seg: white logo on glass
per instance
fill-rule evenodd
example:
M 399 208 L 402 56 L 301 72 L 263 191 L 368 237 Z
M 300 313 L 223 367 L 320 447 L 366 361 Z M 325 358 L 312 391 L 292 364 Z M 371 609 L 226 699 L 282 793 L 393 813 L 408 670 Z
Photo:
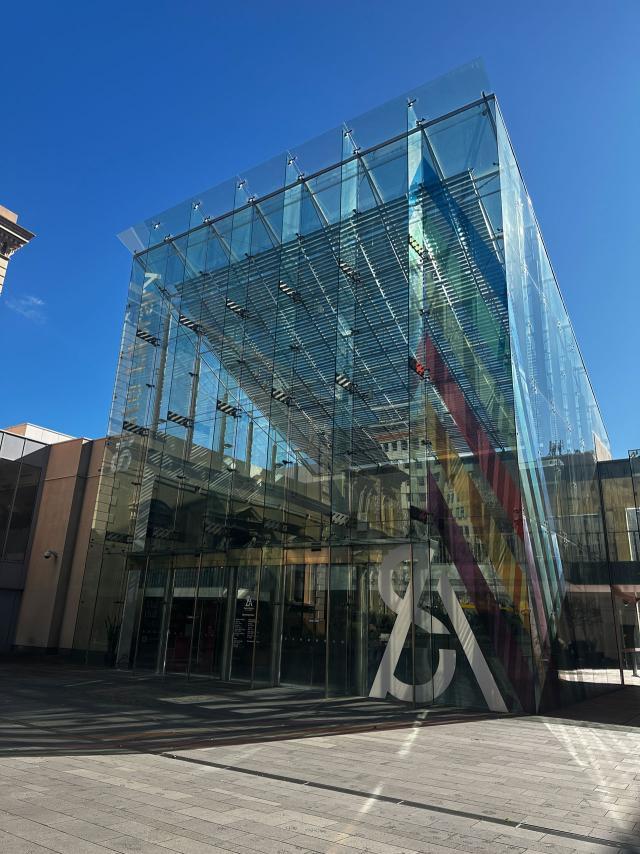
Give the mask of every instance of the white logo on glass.
M 411 559 L 410 545 L 401 545 L 391 550 L 385 557 L 378 571 L 378 587 L 380 595 L 387 607 L 396 613 L 396 619 L 372 686 L 369 696 L 383 698 L 390 694 L 401 701 L 413 701 L 415 692 L 415 701 L 419 703 L 431 702 L 447 690 L 452 681 L 456 666 L 456 651 L 452 649 L 442 649 L 438 651 L 438 664 L 431 678 L 426 682 L 411 685 L 398 678 L 395 671 L 412 622 L 429 634 L 450 635 L 448 628 L 427 610 L 419 606 L 420 599 L 428 581 L 429 570 L 424 547 L 424 561 L 414 561 L 413 572 L 413 593 L 408 586 L 403 598 L 397 594 L 393 586 L 393 573 L 403 562 Z M 488 706 L 492 711 L 507 712 L 507 707 L 446 574 L 442 572 L 437 589 Z

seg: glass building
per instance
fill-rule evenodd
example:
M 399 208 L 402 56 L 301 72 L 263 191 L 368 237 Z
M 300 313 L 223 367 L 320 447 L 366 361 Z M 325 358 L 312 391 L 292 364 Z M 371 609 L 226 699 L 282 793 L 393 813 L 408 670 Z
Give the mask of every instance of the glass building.
M 74 648 L 100 660 L 117 626 L 119 666 L 262 686 L 291 685 L 316 689 L 328 696 L 354 695 L 515 712 L 550 706 L 620 683 L 620 658 L 612 597 L 593 594 L 588 655 L 572 587 L 604 553 L 601 516 L 584 511 L 598 502 L 597 460 L 609 457 L 607 435 L 502 117 L 479 63 L 471 63 L 130 230 L 122 237 L 134 255 L 104 467 L 74 642 Z

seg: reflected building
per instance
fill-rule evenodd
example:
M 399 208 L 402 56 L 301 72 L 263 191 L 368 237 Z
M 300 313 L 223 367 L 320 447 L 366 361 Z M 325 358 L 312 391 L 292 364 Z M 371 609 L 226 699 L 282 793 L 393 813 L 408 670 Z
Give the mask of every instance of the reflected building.
M 612 599 L 599 602 L 591 634 L 597 648 L 586 663 L 570 598 L 592 559 L 606 560 L 601 520 L 576 523 L 573 508 L 598 507 L 597 460 L 609 457 L 607 435 L 496 99 L 476 63 L 414 91 L 128 231 L 123 238 L 134 255 L 112 414 L 74 642 L 77 652 L 101 659 L 117 624 L 119 665 L 261 686 L 298 685 L 332 696 L 353 695 L 518 712 L 556 704 L 620 683 L 620 658 Z

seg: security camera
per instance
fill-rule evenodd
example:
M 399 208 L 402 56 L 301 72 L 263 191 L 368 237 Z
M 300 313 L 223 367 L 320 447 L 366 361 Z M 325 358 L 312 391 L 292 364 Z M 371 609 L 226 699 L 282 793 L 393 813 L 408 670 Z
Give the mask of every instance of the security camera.
M 57 559 L 58 555 L 54 550 L 48 549 L 43 554 L 44 559 L 49 559 L 53 557 Z

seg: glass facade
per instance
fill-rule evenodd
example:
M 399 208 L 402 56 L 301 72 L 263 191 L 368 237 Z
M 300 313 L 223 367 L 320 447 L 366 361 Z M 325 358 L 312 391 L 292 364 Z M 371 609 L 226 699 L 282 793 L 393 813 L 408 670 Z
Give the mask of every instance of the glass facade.
M 26 559 L 42 474 L 47 458 L 47 447 L 43 444 L 9 432 L 0 431 L 0 563 L 23 563 Z
M 0 652 L 8 651 L 14 642 L 24 583 L 35 523 L 35 518 L 48 456 L 48 448 L 44 444 L 7 431 L 0 431 Z
M 585 609 L 598 600 L 605 603 L 610 592 L 615 611 L 614 619 L 618 627 L 618 641 L 622 666 L 625 678 L 633 684 L 633 677 L 640 675 L 640 538 L 638 522 L 640 515 L 640 495 L 638 491 L 640 470 L 640 450 L 631 450 L 627 459 L 611 460 L 598 464 L 598 469 L 604 525 L 604 543 L 607 560 L 595 562 L 590 568 L 590 572 L 575 592 L 582 600 Z M 611 643 L 611 636 L 606 639 Z
M 357 695 L 503 711 L 530 711 L 614 683 L 618 660 L 612 600 L 602 602 L 590 635 L 597 651 L 585 660 L 570 587 L 604 546 L 601 520 L 582 509 L 600 498 L 596 459 L 608 456 L 607 436 L 497 103 L 477 63 L 423 87 L 125 233 L 134 257 L 110 428 L 74 646 L 91 654 L 117 643 L 118 665 L 206 677 L 255 685 L 297 685 L 332 696 Z

